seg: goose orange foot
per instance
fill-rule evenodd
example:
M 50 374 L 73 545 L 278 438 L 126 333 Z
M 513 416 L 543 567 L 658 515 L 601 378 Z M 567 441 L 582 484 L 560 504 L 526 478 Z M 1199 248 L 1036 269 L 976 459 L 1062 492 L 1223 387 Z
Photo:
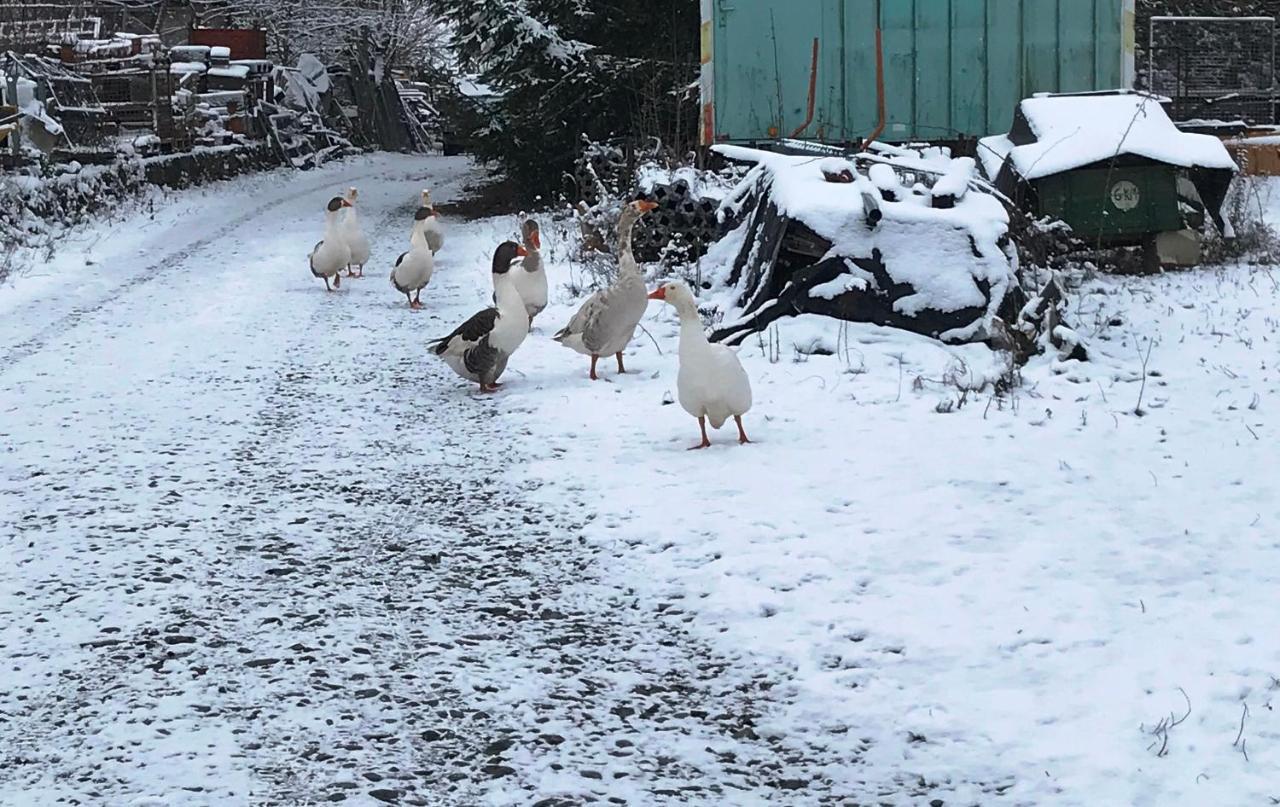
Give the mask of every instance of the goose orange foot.
M 706 432 L 705 417 L 699 417 L 698 420 L 702 439 L 700 444 L 691 447 L 687 450 L 697 450 L 710 447 L 711 443 Z

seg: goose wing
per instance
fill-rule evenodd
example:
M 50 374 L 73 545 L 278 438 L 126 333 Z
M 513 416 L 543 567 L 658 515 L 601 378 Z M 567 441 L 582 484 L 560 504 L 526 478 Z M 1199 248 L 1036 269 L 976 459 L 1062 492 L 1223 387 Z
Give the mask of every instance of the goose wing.
M 490 307 L 476 313 L 447 336 L 435 340 L 430 344 L 435 355 L 444 355 L 450 353 L 457 355 L 478 346 L 483 340 L 487 342 L 487 338 L 494 328 L 499 315 L 498 309 Z
M 584 334 L 598 319 L 603 311 L 608 308 L 608 296 L 611 289 L 605 289 L 596 292 L 583 303 L 565 327 L 555 334 L 553 338 L 560 340 L 570 336 Z
M 390 275 L 390 280 L 393 287 L 398 291 L 402 293 L 409 293 L 410 289 L 401 285 L 397 277 L 397 273 L 405 258 L 408 252 L 404 252 L 396 259 L 394 267 Z

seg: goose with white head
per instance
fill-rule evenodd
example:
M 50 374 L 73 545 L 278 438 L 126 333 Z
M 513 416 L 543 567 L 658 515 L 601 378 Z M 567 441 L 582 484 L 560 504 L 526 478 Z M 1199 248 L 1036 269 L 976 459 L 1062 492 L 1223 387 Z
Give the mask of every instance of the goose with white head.
M 482 393 L 495 392 L 501 386 L 498 382 L 511 356 L 528 335 L 529 321 L 524 304 L 511 278 L 511 272 L 520 270 L 513 262 L 527 254 L 524 248 L 515 242 L 507 241 L 498 246 L 494 253 L 492 269 L 494 279 L 496 304 L 475 314 L 448 335 L 431 343 L 431 350 L 439 356 L 461 377 L 479 384 Z
M 691 449 L 707 448 L 711 445 L 706 428 L 708 420 L 717 431 L 731 416 L 737 425 L 740 444 L 750 442 L 744 430 L 742 418 L 752 406 L 752 393 L 750 381 L 735 352 L 726 346 L 708 342 L 693 293 L 684 282 L 672 281 L 661 286 L 648 295 L 649 299 L 661 300 L 674 307 L 680 317 L 680 330 L 678 356 L 677 396 L 682 408 L 699 421 L 702 441 Z
M 432 217 L 432 212 L 429 208 L 421 207 L 416 211 L 410 240 L 412 248 L 399 256 L 390 275 L 390 282 L 395 289 L 407 297 L 411 309 L 418 310 L 423 307 L 420 298 L 421 290 L 427 286 L 434 272 L 434 258 L 425 237 L 425 225 Z
M 368 260 L 370 253 L 370 244 L 361 227 L 356 207 L 358 192 L 355 187 L 350 187 L 344 197 L 348 204 L 342 222 L 341 233 L 351 253 L 350 261 L 347 267 L 347 277 L 362 277 L 364 265 Z M 358 271 L 354 271 L 352 267 L 358 267 Z
M 309 256 L 310 267 L 314 276 L 324 279 L 328 291 L 340 288 L 341 271 L 351 263 L 351 252 L 341 232 L 340 213 L 351 205 L 344 197 L 334 197 L 326 204 L 325 221 L 325 232 L 322 240 L 316 244 Z M 334 285 L 329 286 L 331 277 Z
M 588 298 L 566 326 L 552 337 L 564 346 L 591 357 L 590 378 L 597 381 L 596 364 L 601 356 L 616 355 L 619 373 L 625 373 L 623 351 L 632 339 L 647 305 L 644 278 L 632 252 L 632 231 L 637 221 L 647 212 L 657 207 L 655 203 L 637 199 L 624 206 L 617 227 L 619 243 L 618 274 L 611 285 Z

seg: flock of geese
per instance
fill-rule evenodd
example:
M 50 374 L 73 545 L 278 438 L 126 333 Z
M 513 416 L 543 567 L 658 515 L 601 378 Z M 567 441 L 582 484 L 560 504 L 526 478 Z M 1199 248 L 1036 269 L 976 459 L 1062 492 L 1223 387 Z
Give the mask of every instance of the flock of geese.
M 597 363 L 601 357 L 615 356 L 619 373 L 625 373 L 624 354 L 651 299 L 671 304 L 680 317 L 678 389 L 679 404 L 700 423 L 701 441 L 694 449 L 710 447 L 706 424 L 718 430 L 732 417 L 736 424 L 740 443 L 749 442 L 741 420 L 752 404 L 751 383 L 736 354 L 725 346 L 708 342 L 693 293 L 683 281 L 669 281 L 650 292 L 632 252 L 632 231 L 637 221 L 657 205 L 638 199 L 624 206 L 618 221 L 618 272 L 611 285 L 592 294 L 553 339 L 590 359 L 589 379 L 598 380 Z M 477 312 L 446 336 L 430 341 L 428 348 L 462 378 L 478 384 L 482 393 L 496 392 L 509 360 L 528 336 L 533 321 L 548 304 L 548 283 L 542 256 L 538 222 L 529 218 L 521 224 L 521 243 L 506 241 L 497 246 L 492 259 L 493 305 Z M 360 225 L 356 207 L 357 190 L 351 187 L 344 195 L 331 198 L 326 206 L 324 236 L 309 255 L 311 273 L 324 280 L 328 291 L 340 288 L 342 276 L 361 278 L 371 247 Z M 390 275 L 391 285 L 407 299 L 411 310 L 424 308 L 419 296 L 434 274 L 436 257 L 444 243 L 444 231 L 428 191 L 423 190 L 410 232 L 410 248 L 397 258 Z

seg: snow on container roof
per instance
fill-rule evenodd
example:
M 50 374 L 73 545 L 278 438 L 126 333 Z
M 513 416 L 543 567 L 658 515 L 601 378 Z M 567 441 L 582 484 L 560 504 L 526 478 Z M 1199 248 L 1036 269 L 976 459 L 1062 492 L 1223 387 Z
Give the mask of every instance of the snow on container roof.
M 1020 101 L 1011 133 L 982 139 L 980 150 L 988 175 L 994 179 L 1007 157 L 1021 178 L 1034 180 L 1108 160 L 1120 155 L 1131 155 L 1182 167 L 1236 170 L 1236 166 L 1223 144 L 1214 136 L 1179 132 L 1155 95 L 1131 92 L 1098 94 L 1039 95 Z

